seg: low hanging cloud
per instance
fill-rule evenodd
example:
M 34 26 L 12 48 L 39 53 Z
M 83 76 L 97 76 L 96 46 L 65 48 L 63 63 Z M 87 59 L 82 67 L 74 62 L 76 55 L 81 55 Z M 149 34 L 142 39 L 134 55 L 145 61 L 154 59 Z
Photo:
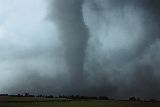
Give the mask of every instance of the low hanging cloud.
M 89 27 L 91 36 L 89 40 L 89 44 L 87 52 L 87 57 L 85 67 L 90 76 L 88 77 L 93 86 L 99 89 L 97 94 L 101 93 L 106 94 L 111 93 L 111 95 L 120 97 L 129 96 L 138 96 L 146 98 L 154 97 L 159 98 L 158 89 L 159 91 L 159 82 L 160 82 L 158 74 L 159 74 L 159 35 L 159 15 L 160 17 L 159 8 L 160 3 L 156 0 L 155 1 L 147 0 L 142 0 L 138 1 L 134 0 L 127 1 L 123 0 L 119 2 L 115 0 L 93 0 L 95 1 L 88 0 L 84 6 L 84 18 L 87 26 Z M 154 89 L 151 87 L 156 87 Z

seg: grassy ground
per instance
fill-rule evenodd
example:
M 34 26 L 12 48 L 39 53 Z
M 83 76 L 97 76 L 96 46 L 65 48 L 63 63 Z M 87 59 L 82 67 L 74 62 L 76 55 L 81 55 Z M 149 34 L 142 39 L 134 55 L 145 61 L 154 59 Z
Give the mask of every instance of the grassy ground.
M 10 101 L 14 99 L 15 102 L 5 102 L 0 102 L 0 107 L 160 107 L 160 102 L 138 102 L 122 101 L 98 101 L 94 100 L 86 101 L 60 101 L 60 99 L 57 101 L 56 101 L 52 99 L 54 101 L 46 102 L 39 102 L 37 101 L 41 101 L 43 100 L 48 101 L 48 100 L 41 98 L 43 99 L 38 99 L 36 102 L 35 99 L 33 98 L 10 98 L 8 97 L 7 101 L 9 101 L 9 99 L 11 100 Z M 34 100 L 35 102 L 27 102 L 29 101 L 33 101 Z M 20 101 L 18 102 L 15 101 Z M 0 99 L 2 100 L 2 98 Z M 3 100 L 4 101 L 4 98 Z
M 47 101 L 45 102 L 54 101 L 67 101 L 70 99 L 60 98 L 49 98 L 35 97 L 17 97 L 3 96 L 5 97 L 0 96 L 0 102 L 10 102 L 8 103 L 15 102 L 23 102 L 21 103 L 28 102 L 30 103 L 35 102 L 42 102 L 45 101 L 43 102 Z

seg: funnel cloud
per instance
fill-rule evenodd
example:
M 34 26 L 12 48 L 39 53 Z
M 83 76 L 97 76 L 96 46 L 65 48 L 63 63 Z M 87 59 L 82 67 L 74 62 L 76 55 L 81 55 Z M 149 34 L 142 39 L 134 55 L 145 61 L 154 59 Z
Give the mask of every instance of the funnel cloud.
M 78 90 L 82 87 L 81 84 L 83 81 L 83 75 L 84 71 L 83 66 L 84 65 L 85 53 L 87 45 L 89 35 L 88 34 L 88 30 L 84 22 L 83 16 L 82 9 L 83 0 L 68 0 L 67 2 L 64 0 L 52 0 L 50 5 L 51 9 L 50 15 L 49 15 L 51 18 L 57 25 L 59 31 L 59 35 L 63 46 L 65 56 L 64 54 L 64 57 L 68 68 L 67 71 L 69 72 L 71 80 L 71 84 L 73 85 L 72 90 L 74 87 L 74 90 Z

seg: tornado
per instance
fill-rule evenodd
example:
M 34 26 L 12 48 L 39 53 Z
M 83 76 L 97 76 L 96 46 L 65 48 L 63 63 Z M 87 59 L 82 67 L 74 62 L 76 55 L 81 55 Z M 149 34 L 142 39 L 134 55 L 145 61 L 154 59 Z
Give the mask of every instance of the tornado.
M 64 51 L 64 55 L 66 63 L 68 68 L 67 71 L 69 72 L 71 80 L 71 83 L 76 90 L 77 90 L 77 86 L 80 87 L 82 86 L 80 86 L 83 82 L 83 75 L 84 71 L 83 68 L 85 56 L 85 52 L 88 39 L 88 31 L 83 19 L 82 9 L 83 1 L 84 0 L 53 0 L 55 1 L 51 1 L 52 8 L 51 11 L 51 17 L 53 21 L 57 24 L 61 42 L 62 42 L 63 47 Z

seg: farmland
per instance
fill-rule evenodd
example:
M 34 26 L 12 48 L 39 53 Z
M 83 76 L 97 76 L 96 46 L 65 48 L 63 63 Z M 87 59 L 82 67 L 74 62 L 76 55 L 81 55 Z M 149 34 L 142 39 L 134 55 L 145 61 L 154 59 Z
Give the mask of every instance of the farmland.
M 66 99 L 46 98 L 42 98 L 26 97 L 0 97 L 0 107 L 160 107 L 160 102 L 151 102 L 135 101 L 123 101 L 107 100 L 72 100 L 74 101 Z

